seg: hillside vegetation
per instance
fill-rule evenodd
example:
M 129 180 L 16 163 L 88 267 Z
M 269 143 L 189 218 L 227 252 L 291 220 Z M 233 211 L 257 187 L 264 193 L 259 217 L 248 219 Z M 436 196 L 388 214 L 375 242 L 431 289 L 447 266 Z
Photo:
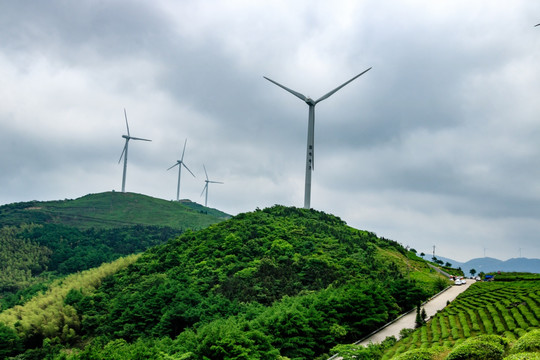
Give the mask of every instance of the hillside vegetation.
M 28 202 L 0 206 L 0 310 L 22 303 L 38 291 L 45 290 L 49 281 L 57 277 L 92 268 L 126 255 L 141 252 L 152 246 L 165 243 L 169 239 L 177 236 L 187 229 L 198 229 L 226 219 L 229 215 L 188 201 L 174 202 L 157 199 L 138 194 L 109 192 L 105 193 L 88 195 L 75 200 L 40 202 Z
M 275 206 L 270 208 L 240 215 L 196 232 L 189 231 L 163 245 L 155 246 L 143 253 L 137 261 L 115 274 L 104 279 L 97 291 L 88 291 L 75 285 L 61 300 L 74 310 L 80 322 L 68 335 L 31 331 L 8 322 L 6 333 L 21 343 L 26 350 L 19 358 L 34 356 L 53 359 L 127 359 L 131 358 L 164 359 L 324 359 L 335 344 L 355 341 L 446 286 L 446 281 L 430 270 L 423 261 L 394 241 L 378 238 L 375 234 L 351 228 L 338 218 L 318 211 Z
M 0 226 L 18 226 L 25 223 L 42 224 L 49 223 L 58 224 L 83 229 L 95 228 L 100 229 L 139 225 L 164 226 L 176 229 L 199 229 L 231 217 L 227 214 L 186 200 L 180 202 L 168 201 L 134 193 L 113 192 L 90 194 L 74 200 L 47 201 L 43 202 L 39 201 L 23 202 L 0 206 Z

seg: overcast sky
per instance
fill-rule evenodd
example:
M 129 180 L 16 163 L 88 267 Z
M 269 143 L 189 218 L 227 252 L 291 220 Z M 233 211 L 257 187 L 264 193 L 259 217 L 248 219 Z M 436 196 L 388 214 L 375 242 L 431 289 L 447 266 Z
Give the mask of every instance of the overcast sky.
M 371 70 L 316 106 L 315 130 L 315 168 L 312 179 L 311 207 L 340 217 L 352 226 L 427 252 L 461 261 L 486 256 L 504 259 L 521 256 L 540 259 L 540 25 L 540 2 L 527 0 L 361 1 L 193 1 L 20 1 L 0 0 L 0 204 L 34 200 L 74 199 L 88 194 L 121 189 L 122 165 L 118 163 L 124 144 L 126 108 L 131 136 L 147 138 L 153 142 L 130 141 L 126 190 L 169 200 L 176 199 L 177 168 L 166 170 L 180 158 L 184 140 L 188 139 L 184 161 L 197 177 L 183 170 L 180 197 L 204 204 L 204 163 L 210 178 L 225 184 L 209 184 L 208 205 L 234 215 L 278 204 L 303 207 L 308 105 L 262 77 L 266 76 L 315 100 L 371 66 Z

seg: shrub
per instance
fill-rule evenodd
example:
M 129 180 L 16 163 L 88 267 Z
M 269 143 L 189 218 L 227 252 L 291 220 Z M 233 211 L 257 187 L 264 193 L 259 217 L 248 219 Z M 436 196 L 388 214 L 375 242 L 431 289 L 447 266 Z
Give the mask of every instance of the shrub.
M 347 344 L 346 345 L 342 344 L 343 345 L 338 345 L 331 349 L 331 353 L 339 353 L 339 356 L 344 360 L 369 360 L 376 359 L 380 358 L 382 354 L 381 350 L 379 346 L 375 344 L 371 344 L 366 347 L 361 345 Z
M 505 345 L 508 345 L 508 340 L 500 336 L 492 335 L 482 335 L 468 339 L 455 347 L 453 349 L 446 358 L 446 360 L 499 360 L 503 358 Z
M 540 353 L 536 352 L 537 353 L 529 352 L 521 352 L 523 353 L 513 354 L 504 358 L 504 360 L 540 360 Z
M 411 334 L 414 333 L 415 330 L 410 328 L 404 328 L 400 330 L 399 335 L 400 340 L 405 338 Z
M 519 338 L 513 346 L 511 350 L 512 353 L 529 352 L 536 352 L 540 351 L 540 329 L 536 329 L 531 331 L 524 335 Z
M 16 332 L 11 328 L 1 323 L 0 324 L 0 359 L 4 359 L 6 357 L 10 355 L 14 355 L 18 352 L 22 350 L 22 340 L 18 336 Z
M 420 348 L 422 349 L 413 349 L 401 354 L 394 358 L 394 360 L 431 360 L 435 359 L 438 354 L 439 354 L 446 349 L 438 346 L 432 348 L 426 349 Z

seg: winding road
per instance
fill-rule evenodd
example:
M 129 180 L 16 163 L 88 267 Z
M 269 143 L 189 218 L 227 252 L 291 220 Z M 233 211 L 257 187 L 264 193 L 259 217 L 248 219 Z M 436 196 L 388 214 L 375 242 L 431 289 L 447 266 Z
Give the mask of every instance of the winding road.
M 407 313 L 365 338 L 354 344 L 366 346 L 372 343 L 380 343 L 389 336 L 394 336 L 399 340 L 399 334 L 402 329 L 410 328 L 415 329 L 416 311 L 412 311 Z M 447 303 L 453 301 L 456 297 L 467 289 L 476 280 L 467 279 L 466 284 L 458 285 L 453 285 L 446 290 L 438 294 L 421 306 L 425 309 L 427 317 L 430 318 L 445 307 Z M 337 354 L 334 355 L 327 360 L 339 360 L 343 359 Z
M 394 336 L 399 340 L 399 334 L 402 329 L 409 328 L 415 329 L 416 311 L 413 311 L 401 317 L 397 320 L 368 337 L 355 344 L 366 345 L 370 343 L 379 343 L 389 336 Z M 425 310 L 428 317 L 429 318 L 435 315 L 437 311 L 441 310 L 446 306 L 448 301 L 453 301 L 458 295 L 466 290 L 475 280 L 467 279 L 467 283 L 462 285 L 455 285 L 431 299 L 422 306 Z

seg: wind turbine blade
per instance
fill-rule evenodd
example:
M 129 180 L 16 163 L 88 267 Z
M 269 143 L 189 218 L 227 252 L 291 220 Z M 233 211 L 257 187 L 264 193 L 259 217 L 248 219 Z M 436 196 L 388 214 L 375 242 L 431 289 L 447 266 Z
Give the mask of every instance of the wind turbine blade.
M 126 124 L 128 136 L 129 138 L 130 134 L 129 127 L 127 117 L 127 113 L 125 107 L 124 110 Z
M 128 145 L 128 139 L 126 139 L 126 142 L 120 157 L 118 163 L 120 163 L 126 151 L 126 149 Z
M 130 138 L 134 140 L 149 141 L 149 142 L 152 141 L 152 140 L 142 138 L 132 137 Z
M 206 169 L 204 163 L 203 165 L 203 166 L 205 173 L 207 182 L 208 181 L 208 177 Z
M 536 24 L 535 27 L 540 26 L 540 22 L 539 24 Z
M 167 171 L 178 165 L 179 165 L 178 161 L 177 163 L 167 169 Z
M 208 183 L 206 183 L 205 186 L 204 186 L 200 196 L 202 196 L 207 188 L 208 187 Z
M 207 181 L 210 183 L 225 184 L 223 182 L 215 181 Z
M 186 164 L 182 162 L 182 167 L 183 165 L 185 169 L 186 168 L 196 179 L 196 177 L 193 173 L 187 166 L 188 165 L 184 165 Z
M 287 91 L 304 101 L 307 101 L 308 99 L 306 96 L 300 93 L 286 87 L 264 76 L 262 76 L 266 79 L 271 82 Z
M 354 77 L 341 85 L 315 101 L 315 104 L 326 99 L 345 86 L 368 71 L 371 70 L 371 67 L 359 74 Z
M 186 137 L 185 141 L 182 154 L 181 158 L 181 162 L 183 162 L 184 155 L 187 142 L 187 138 Z

